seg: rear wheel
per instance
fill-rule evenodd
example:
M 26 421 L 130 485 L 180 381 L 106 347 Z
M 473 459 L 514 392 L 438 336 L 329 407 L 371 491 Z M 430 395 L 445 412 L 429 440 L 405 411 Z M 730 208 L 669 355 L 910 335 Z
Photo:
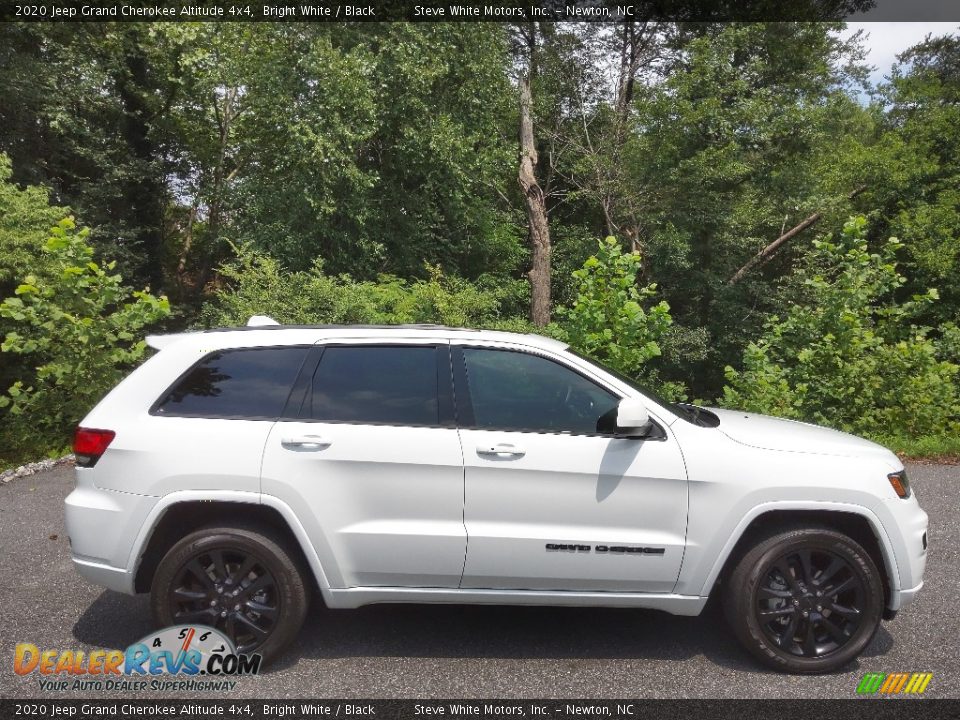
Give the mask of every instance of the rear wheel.
M 151 605 L 156 622 L 163 626 L 197 623 L 215 627 L 230 638 L 240 653 L 261 653 L 266 661 L 277 655 L 296 635 L 306 615 L 307 597 L 301 572 L 293 556 L 281 542 L 258 530 L 222 527 L 201 530 L 188 535 L 172 547 L 160 563 L 152 584 Z
M 742 644 L 760 660 L 781 671 L 797 673 L 822 673 L 839 669 L 859 655 L 872 639 L 881 619 L 884 595 L 880 574 L 868 553 L 852 539 L 838 532 L 816 528 L 799 528 L 763 538 L 742 556 L 725 586 L 724 605 L 728 621 Z

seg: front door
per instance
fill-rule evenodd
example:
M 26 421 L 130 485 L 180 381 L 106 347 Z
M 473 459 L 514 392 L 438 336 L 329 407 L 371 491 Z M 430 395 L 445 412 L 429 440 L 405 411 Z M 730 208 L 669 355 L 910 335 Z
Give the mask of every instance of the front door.
M 465 524 L 469 538 L 462 588 L 647 592 L 671 592 L 678 576 L 684 548 L 687 513 L 687 485 L 685 468 L 679 448 L 665 424 L 658 427 L 658 439 L 627 439 L 599 431 L 621 398 L 559 359 L 501 347 L 455 347 L 453 358 L 461 442 L 465 466 Z
M 463 522 L 463 466 L 457 431 L 453 425 L 448 344 L 412 342 L 407 344 L 325 345 L 312 373 L 296 418 L 278 421 L 269 435 L 263 460 L 262 493 L 278 497 L 292 507 L 305 526 L 332 587 L 458 587 L 463 568 L 466 540 Z

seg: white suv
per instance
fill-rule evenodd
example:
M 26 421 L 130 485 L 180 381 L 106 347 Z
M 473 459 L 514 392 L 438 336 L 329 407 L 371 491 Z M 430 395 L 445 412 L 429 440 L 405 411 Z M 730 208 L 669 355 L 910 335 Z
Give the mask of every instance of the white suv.
M 66 500 L 66 519 L 76 569 L 92 582 L 125 593 L 150 592 L 156 623 L 214 625 L 234 639 L 240 651 L 274 656 L 297 635 L 314 588 L 331 609 L 385 602 L 479 603 L 638 607 L 697 616 L 717 589 L 735 633 L 748 650 L 773 667 L 791 672 L 821 672 L 841 667 L 864 650 L 880 623 L 910 601 L 923 585 L 927 522 L 897 457 L 879 445 L 837 431 L 763 416 L 669 403 L 551 338 L 439 327 L 299 327 L 272 325 L 258 316 L 251 327 L 148 337 L 159 352 L 126 378 L 85 418 L 75 437 L 77 487 Z

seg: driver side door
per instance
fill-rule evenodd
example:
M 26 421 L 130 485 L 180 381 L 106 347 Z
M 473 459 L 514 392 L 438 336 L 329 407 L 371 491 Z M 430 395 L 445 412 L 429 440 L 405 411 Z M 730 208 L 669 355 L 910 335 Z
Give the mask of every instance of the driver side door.
M 669 593 L 676 583 L 684 550 L 687 510 L 687 479 L 681 452 L 668 427 L 660 421 L 650 439 L 626 438 L 604 431 L 621 397 L 558 357 L 517 348 L 455 346 L 452 352 L 460 439 L 465 465 L 465 525 L 469 542 L 461 588 L 640 592 Z

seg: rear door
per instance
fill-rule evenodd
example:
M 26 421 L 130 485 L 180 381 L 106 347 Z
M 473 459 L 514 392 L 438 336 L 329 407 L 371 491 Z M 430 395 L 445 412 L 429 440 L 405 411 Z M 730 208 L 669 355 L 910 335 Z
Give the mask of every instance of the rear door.
M 677 443 L 663 422 L 650 439 L 623 438 L 604 432 L 621 396 L 595 378 L 555 357 L 522 349 L 495 346 L 455 348 L 453 353 L 457 406 L 465 467 L 465 522 L 469 539 L 462 588 L 652 592 L 670 592 L 676 583 L 684 550 L 687 514 L 687 483 L 684 463 Z
M 448 343 L 412 340 L 403 342 L 327 343 L 317 348 L 293 395 L 303 400 L 272 428 L 263 457 L 262 493 L 280 498 L 295 510 L 316 548 L 332 587 L 457 587 L 462 574 L 467 539 L 463 521 L 463 465 L 457 431 L 454 425 Z

